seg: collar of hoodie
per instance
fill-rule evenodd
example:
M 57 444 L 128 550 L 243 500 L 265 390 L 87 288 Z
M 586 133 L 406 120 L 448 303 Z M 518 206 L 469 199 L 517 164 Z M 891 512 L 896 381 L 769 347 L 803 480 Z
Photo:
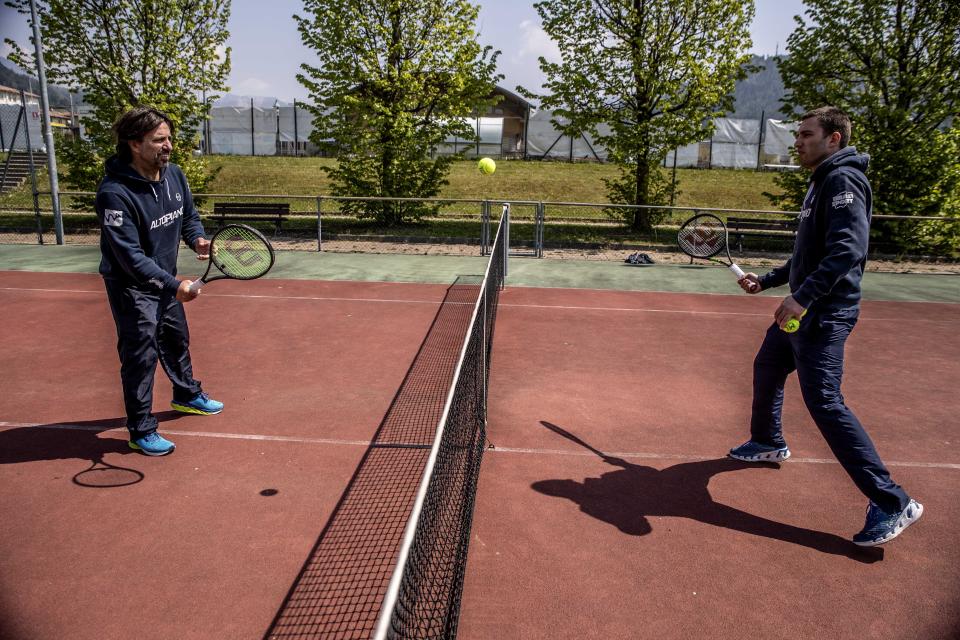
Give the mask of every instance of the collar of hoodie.
M 162 184 L 165 189 L 166 189 L 167 199 L 172 199 L 170 191 L 168 182 L 165 174 L 159 182 L 148 182 L 149 185 L 154 195 L 155 201 L 159 202 L 159 196 L 156 187 L 157 184 Z

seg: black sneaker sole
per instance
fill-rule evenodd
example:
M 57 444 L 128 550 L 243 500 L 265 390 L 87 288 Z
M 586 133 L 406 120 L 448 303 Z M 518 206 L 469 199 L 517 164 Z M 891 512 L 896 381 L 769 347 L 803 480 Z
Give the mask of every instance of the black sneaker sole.
M 892 532 L 883 537 L 865 541 L 861 541 L 853 540 L 854 544 L 863 547 L 870 547 L 879 546 L 893 540 L 901 534 L 908 527 L 919 520 L 923 513 L 924 509 L 922 504 L 916 501 L 912 501 L 897 520 Z M 916 506 L 911 514 L 910 511 L 912 506 Z

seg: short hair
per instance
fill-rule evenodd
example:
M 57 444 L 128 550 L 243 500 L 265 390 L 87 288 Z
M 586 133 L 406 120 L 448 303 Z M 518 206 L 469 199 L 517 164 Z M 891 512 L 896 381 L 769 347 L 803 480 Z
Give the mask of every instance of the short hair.
M 838 108 L 831 106 L 823 106 L 804 113 L 800 118 L 801 122 L 810 118 L 816 118 L 817 122 L 827 135 L 829 135 L 835 132 L 840 132 L 840 137 L 839 148 L 845 148 L 848 144 L 851 136 L 852 124 L 848 115 Z
M 158 127 L 161 123 L 166 123 L 170 129 L 172 136 L 174 131 L 174 127 L 170 117 L 163 112 L 151 106 L 137 106 L 123 113 L 115 122 L 112 128 L 117 141 L 116 149 L 121 162 L 128 163 L 132 161 L 132 154 L 130 149 L 129 142 L 142 140 L 144 136 Z

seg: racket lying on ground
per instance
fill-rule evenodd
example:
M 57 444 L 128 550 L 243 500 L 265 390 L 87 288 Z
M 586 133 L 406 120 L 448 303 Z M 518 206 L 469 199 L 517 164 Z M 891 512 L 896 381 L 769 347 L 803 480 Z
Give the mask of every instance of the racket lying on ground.
M 716 216 L 712 214 L 698 214 L 685 222 L 680 228 L 677 238 L 680 249 L 690 257 L 708 260 L 726 265 L 736 276 L 739 282 L 745 275 L 741 268 L 733 262 L 729 252 L 728 235 L 725 224 Z M 726 255 L 726 259 L 715 257 L 722 253 Z
M 192 292 L 198 291 L 204 284 L 220 279 L 252 280 L 265 275 L 274 264 L 274 251 L 269 241 L 257 230 L 246 225 L 230 224 L 217 231 L 211 240 L 209 250 L 210 259 L 205 274 L 198 280 L 193 282 L 189 287 Z M 216 266 L 220 273 L 210 274 L 212 266 Z

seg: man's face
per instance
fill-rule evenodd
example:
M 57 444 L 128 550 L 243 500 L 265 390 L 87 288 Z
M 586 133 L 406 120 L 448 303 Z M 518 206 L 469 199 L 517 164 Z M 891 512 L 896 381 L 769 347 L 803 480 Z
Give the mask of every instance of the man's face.
M 130 145 L 134 164 L 145 169 L 159 171 L 169 163 L 172 149 L 172 141 L 170 129 L 166 123 L 161 123 L 158 127 L 144 135 L 143 139 L 139 141 L 132 141 Z
M 827 134 L 820 125 L 816 118 L 809 118 L 802 121 L 797 132 L 794 146 L 796 150 L 801 166 L 807 169 L 813 170 L 827 158 L 839 149 L 840 132 Z

